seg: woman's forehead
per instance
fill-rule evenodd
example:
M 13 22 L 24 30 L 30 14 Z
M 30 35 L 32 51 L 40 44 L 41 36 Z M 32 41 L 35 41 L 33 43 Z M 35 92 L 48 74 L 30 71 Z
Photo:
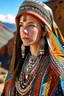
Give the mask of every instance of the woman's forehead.
M 21 16 L 20 19 L 23 19 L 23 21 L 27 21 L 27 15 L 25 14 Z
M 22 20 L 24 22 L 28 20 L 38 20 L 32 15 L 28 14 L 24 14 L 20 16 L 20 20 Z

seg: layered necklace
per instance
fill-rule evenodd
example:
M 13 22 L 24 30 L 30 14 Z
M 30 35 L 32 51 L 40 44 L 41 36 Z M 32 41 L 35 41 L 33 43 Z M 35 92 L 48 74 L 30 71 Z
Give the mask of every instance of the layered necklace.
M 37 71 L 42 61 L 42 55 L 35 57 L 37 56 L 32 56 L 29 52 L 25 60 L 25 61 L 21 70 L 21 72 L 18 79 L 17 77 L 16 79 L 16 83 L 15 81 L 16 91 L 17 89 L 18 93 L 22 94 L 20 95 L 23 96 L 27 94 L 30 90 L 32 87 L 33 82 L 37 74 Z

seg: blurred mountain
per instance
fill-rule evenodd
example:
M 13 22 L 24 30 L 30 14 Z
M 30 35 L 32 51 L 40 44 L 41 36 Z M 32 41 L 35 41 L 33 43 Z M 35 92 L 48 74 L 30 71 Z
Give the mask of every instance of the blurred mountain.
M 2 22 L 7 29 L 8 31 L 9 29 L 11 33 L 12 32 L 16 31 L 16 25 L 14 23 L 10 23 Z
M 11 30 L 9 31 L 14 32 L 16 30 L 15 21 L 15 16 L 14 16 L 10 14 L 5 14 L 7 15 L 0 14 L 0 20 L 4 25 L 7 29 L 7 30 Z
M 0 24 L 0 48 L 4 46 L 6 44 L 7 44 L 10 39 L 14 37 L 13 36 L 12 31 L 7 28 L 1 21 Z
M 6 27 L 4 23 L 0 22 L 0 62 L 2 63 L 2 67 L 8 70 L 11 58 L 14 44 L 14 33 L 12 33 L 12 32 L 7 26 Z

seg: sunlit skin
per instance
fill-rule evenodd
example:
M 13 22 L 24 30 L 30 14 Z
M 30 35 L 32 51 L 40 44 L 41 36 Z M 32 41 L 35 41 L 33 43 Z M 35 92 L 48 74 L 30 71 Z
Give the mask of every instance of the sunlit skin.
M 35 18 L 31 15 L 22 15 L 20 18 L 19 24 L 20 28 L 20 34 L 21 40 L 22 40 L 24 45 L 26 46 L 30 46 L 30 48 L 31 54 L 37 56 L 38 55 L 38 51 L 40 46 L 40 41 L 42 34 L 42 30 L 40 24 L 40 22 Z M 26 19 L 25 20 L 25 18 L 26 18 Z

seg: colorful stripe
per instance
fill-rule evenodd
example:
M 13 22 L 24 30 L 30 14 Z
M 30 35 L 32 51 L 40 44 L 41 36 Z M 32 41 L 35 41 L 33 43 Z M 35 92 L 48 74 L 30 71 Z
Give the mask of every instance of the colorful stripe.
M 48 32 L 49 38 L 48 38 L 48 43 L 49 43 L 49 52 L 50 52 L 50 57 L 52 61 L 54 62 L 54 66 L 58 67 L 58 69 L 60 72 L 59 74 L 61 75 L 62 74 L 63 75 L 64 74 L 64 48 L 62 46 L 58 38 L 56 37 L 53 32 Z M 60 74 L 60 73 L 62 73 Z
M 46 73 L 42 79 L 41 86 L 40 95 L 38 96 L 52 96 L 53 93 L 55 89 L 58 84 L 59 80 L 59 75 L 56 71 L 51 64 L 50 65 Z M 52 68 L 53 68 L 53 69 L 52 70 Z

